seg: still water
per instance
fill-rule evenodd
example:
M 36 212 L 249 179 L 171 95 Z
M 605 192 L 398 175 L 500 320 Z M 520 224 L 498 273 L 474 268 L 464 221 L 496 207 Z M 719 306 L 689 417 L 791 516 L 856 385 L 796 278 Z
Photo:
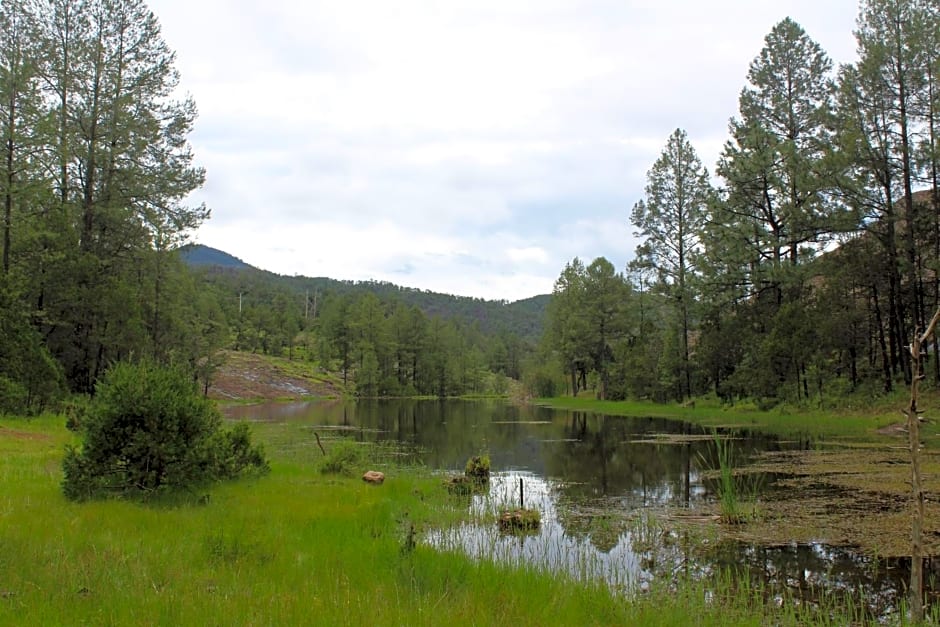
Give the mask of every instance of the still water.
M 494 524 L 461 526 L 433 533 L 425 540 L 440 548 L 461 550 L 473 556 L 547 568 L 585 579 L 602 579 L 618 590 L 644 590 L 656 582 L 668 584 L 680 577 L 704 578 L 728 566 L 767 589 L 771 602 L 784 591 L 812 604 L 823 594 L 867 607 L 869 617 L 887 618 L 896 611 L 909 577 L 909 564 L 901 560 L 873 560 L 849 548 L 816 544 L 763 546 L 690 535 L 665 522 L 670 514 L 706 509 L 716 501 L 715 483 L 708 471 L 718 467 L 711 435 L 699 427 L 678 421 L 641 417 L 618 417 L 480 401 L 380 401 L 368 403 L 312 402 L 231 407 L 225 411 L 231 418 L 264 421 L 289 421 L 311 427 L 310 442 L 295 442 L 295 446 L 313 446 L 313 432 L 389 444 L 418 462 L 441 472 L 460 473 L 471 455 L 489 454 L 493 473 L 488 490 L 467 499 L 470 510 L 483 514 L 518 505 L 521 495 L 526 507 L 539 509 L 543 523 L 536 533 L 506 536 Z M 733 449 L 735 467 L 745 466 L 759 453 L 808 446 L 809 442 L 783 441 L 756 433 L 736 434 Z M 773 490 L 773 476 L 757 484 L 764 490 Z

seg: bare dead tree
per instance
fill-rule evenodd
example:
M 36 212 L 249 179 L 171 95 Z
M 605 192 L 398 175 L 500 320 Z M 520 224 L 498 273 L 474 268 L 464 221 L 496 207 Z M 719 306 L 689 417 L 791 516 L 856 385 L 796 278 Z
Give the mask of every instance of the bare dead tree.
M 921 417 L 918 407 L 919 382 L 924 378 L 921 365 L 922 347 L 931 339 L 940 320 L 940 308 L 938 308 L 925 331 L 919 335 L 915 333 L 910 347 L 912 374 L 910 403 L 905 412 L 908 430 L 912 477 L 912 517 L 910 601 L 912 622 L 919 625 L 923 620 L 923 526 L 925 515 L 925 503 L 922 474 L 920 464 L 920 425 Z

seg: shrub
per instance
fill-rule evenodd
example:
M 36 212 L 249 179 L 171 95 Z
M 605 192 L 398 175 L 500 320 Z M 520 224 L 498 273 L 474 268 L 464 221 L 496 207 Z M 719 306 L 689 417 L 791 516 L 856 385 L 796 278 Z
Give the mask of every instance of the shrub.
M 360 471 L 365 459 L 365 454 L 362 446 L 353 441 L 343 439 L 335 442 L 322 462 L 320 468 L 322 474 L 334 474 L 353 475 Z
M 28 395 L 25 386 L 18 382 L 0 374 L 0 413 L 20 413 L 24 412 Z
M 84 397 L 76 397 L 71 399 L 63 404 L 63 411 L 66 417 L 66 428 L 73 432 L 81 432 L 82 428 L 85 423 L 88 410 L 88 399 Z
M 251 444 L 248 426 L 242 423 L 231 430 L 223 430 L 221 418 L 211 401 L 200 395 L 192 377 L 180 369 L 149 363 L 119 363 L 110 370 L 96 389 L 96 395 L 85 411 L 79 428 L 85 437 L 81 448 L 68 447 L 63 463 L 64 476 L 63 493 L 70 499 L 80 500 L 106 494 L 147 493 L 164 488 L 187 488 L 208 482 L 268 471 L 268 465 L 261 448 Z

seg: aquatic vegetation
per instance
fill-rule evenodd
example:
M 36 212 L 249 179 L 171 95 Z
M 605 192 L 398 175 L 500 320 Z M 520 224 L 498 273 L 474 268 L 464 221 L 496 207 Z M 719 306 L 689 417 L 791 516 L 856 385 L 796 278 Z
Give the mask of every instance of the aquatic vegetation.
M 489 456 L 484 454 L 471 457 L 467 462 L 465 469 L 465 475 L 470 478 L 480 481 L 488 481 L 490 474 L 490 468 L 491 464 Z
M 487 483 L 465 475 L 456 475 L 446 478 L 443 482 L 444 487 L 450 494 L 462 496 L 469 496 L 475 494 L 482 494 L 486 492 L 488 488 Z
M 717 491 L 720 514 L 720 519 L 723 523 L 731 525 L 739 525 L 745 523 L 757 516 L 757 500 L 758 486 L 747 484 L 744 479 L 736 475 L 734 457 L 733 440 L 729 437 L 722 437 L 717 430 L 713 432 L 713 454 L 711 459 L 700 456 L 703 465 L 707 468 L 711 466 L 717 474 Z
M 506 532 L 523 532 L 534 531 L 539 528 L 541 521 L 541 516 L 538 510 L 533 509 L 517 508 L 519 509 L 506 510 L 502 511 L 498 519 L 498 525 L 501 531 Z

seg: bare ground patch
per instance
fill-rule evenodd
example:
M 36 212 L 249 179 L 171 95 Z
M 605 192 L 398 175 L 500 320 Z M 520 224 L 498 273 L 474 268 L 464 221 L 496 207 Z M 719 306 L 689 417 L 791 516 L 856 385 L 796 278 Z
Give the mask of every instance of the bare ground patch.
M 315 397 L 328 398 L 339 398 L 342 394 L 341 389 L 326 376 L 320 373 L 311 365 L 296 361 L 290 361 L 253 354 L 227 351 L 222 365 L 213 377 L 209 393 L 210 398 L 225 401 L 296 399 Z
M 12 429 L 0 426 L 0 438 L 5 438 L 17 440 L 47 441 L 52 439 L 52 437 L 46 434 Z

